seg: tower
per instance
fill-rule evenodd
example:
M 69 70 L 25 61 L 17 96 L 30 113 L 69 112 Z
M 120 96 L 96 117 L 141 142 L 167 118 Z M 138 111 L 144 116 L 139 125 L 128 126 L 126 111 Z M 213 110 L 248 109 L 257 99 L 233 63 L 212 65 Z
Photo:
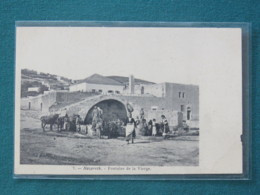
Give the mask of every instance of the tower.
M 135 76 L 131 75 L 129 77 L 129 92 L 130 94 L 134 94 L 134 90 L 135 84 L 134 77 Z

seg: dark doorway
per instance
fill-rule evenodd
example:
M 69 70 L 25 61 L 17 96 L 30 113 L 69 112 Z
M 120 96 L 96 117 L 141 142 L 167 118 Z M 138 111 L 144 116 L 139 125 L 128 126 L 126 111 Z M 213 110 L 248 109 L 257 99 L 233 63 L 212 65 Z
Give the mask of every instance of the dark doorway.
M 28 108 L 30 111 L 31 107 L 31 102 L 29 102 Z
M 144 87 L 142 85 L 141 90 L 141 94 L 144 94 Z
M 85 121 L 83 121 L 87 124 L 91 124 L 92 122 L 92 114 L 94 107 L 95 106 L 96 106 L 102 109 L 103 111 L 103 120 L 107 122 L 110 121 L 115 121 L 119 119 L 123 121 L 125 124 L 127 117 L 127 112 L 124 104 L 116 100 L 111 99 L 109 100 L 105 100 L 98 103 L 92 107 L 88 112 L 85 118 Z
M 40 106 L 41 112 L 42 110 L 43 104 L 41 102 Z
M 185 109 L 184 105 L 181 105 L 181 112 L 184 112 L 185 110 Z
M 189 106 L 187 109 L 187 120 L 191 120 L 191 108 Z

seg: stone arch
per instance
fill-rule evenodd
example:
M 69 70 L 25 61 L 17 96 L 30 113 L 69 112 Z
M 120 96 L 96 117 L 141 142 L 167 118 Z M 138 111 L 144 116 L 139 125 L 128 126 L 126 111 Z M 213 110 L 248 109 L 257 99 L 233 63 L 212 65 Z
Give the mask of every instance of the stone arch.
M 95 105 L 103 110 L 103 120 L 106 121 L 115 121 L 119 119 L 123 121 L 124 122 L 126 122 L 127 116 L 127 110 L 125 104 L 120 101 L 113 99 L 108 99 L 100 101 L 91 107 L 88 111 L 84 119 L 84 121 L 86 124 L 90 124 L 92 121 L 92 113 L 94 109 Z
M 103 111 L 103 120 L 106 121 L 116 120 L 119 119 L 123 121 L 124 122 L 126 122 L 127 116 L 127 112 L 126 103 L 114 98 L 106 98 L 102 100 L 100 100 L 97 102 L 96 102 L 90 106 L 89 105 L 89 109 L 87 109 L 87 112 L 81 114 L 82 118 L 83 116 L 84 121 L 86 124 L 90 124 L 92 120 L 92 113 L 94 109 L 95 106 L 100 107 Z M 84 115 L 85 113 L 85 117 Z
M 80 115 L 83 120 L 84 120 L 89 111 L 97 104 L 100 102 L 108 100 L 114 100 L 119 102 L 124 105 L 124 109 L 128 103 L 134 107 L 135 110 L 135 105 L 133 102 L 129 102 L 129 100 L 123 96 L 117 95 L 100 95 L 98 96 L 92 97 L 86 98 L 86 99 L 76 103 L 63 107 L 67 109 L 68 116 L 69 115 L 77 114 Z

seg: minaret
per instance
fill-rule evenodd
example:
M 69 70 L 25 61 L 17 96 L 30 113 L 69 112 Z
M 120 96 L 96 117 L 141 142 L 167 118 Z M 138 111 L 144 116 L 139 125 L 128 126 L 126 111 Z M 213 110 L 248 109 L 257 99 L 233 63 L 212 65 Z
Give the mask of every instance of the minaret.
M 130 75 L 129 78 L 129 92 L 130 94 L 134 94 L 134 90 L 135 86 L 134 76 L 132 75 Z

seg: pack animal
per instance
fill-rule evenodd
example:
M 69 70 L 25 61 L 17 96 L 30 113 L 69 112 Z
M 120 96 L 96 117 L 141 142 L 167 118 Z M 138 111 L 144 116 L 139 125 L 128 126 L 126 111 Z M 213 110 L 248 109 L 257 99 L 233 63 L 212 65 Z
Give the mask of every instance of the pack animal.
M 57 124 L 57 119 L 59 118 L 59 114 L 55 114 L 53 115 L 43 116 L 40 118 L 41 122 L 41 126 L 44 132 L 45 130 L 45 128 L 47 124 L 50 125 L 50 129 L 52 132 L 53 128 L 53 125 L 56 124 Z

